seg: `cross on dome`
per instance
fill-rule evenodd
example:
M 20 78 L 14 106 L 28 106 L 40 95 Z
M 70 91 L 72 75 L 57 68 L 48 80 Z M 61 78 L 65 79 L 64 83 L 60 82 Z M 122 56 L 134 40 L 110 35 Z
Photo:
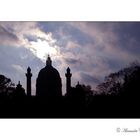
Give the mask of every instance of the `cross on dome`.
M 52 66 L 52 61 L 49 55 L 48 56 L 48 57 L 46 61 L 46 66 Z

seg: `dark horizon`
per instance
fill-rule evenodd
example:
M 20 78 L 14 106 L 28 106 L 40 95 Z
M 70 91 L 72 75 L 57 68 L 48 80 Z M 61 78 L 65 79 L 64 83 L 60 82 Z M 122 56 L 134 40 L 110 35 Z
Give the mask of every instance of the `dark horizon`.
M 0 117 L 3 118 L 139 118 L 140 116 L 139 110 L 140 104 L 139 106 L 140 90 L 139 86 L 140 80 L 140 63 L 135 62 L 126 68 L 124 68 L 115 73 L 111 73 L 106 77 L 104 82 L 98 85 L 99 90 L 100 90 L 99 94 L 95 94 L 89 87 L 85 85 L 81 85 L 78 83 L 75 87 L 71 87 L 71 79 L 70 81 L 71 75 L 69 67 L 66 74 L 67 79 L 66 82 L 67 92 L 64 96 L 59 89 L 61 89 L 61 81 L 59 81 L 59 76 L 57 71 L 52 66 L 47 64 L 45 68 L 40 70 L 37 81 L 37 92 L 36 96 L 31 96 L 31 89 L 28 87 L 31 87 L 31 70 L 29 67 L 27 70 L 27 94 L 20 83 L 14 88 L 11 80 L 4 76 L 0 74 L 0 102 L 1 108 Z

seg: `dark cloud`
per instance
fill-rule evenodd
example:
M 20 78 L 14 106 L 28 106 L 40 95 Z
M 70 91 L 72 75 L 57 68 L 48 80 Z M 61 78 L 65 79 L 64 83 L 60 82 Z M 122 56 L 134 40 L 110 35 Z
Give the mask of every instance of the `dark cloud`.
M 62 33 L 63 29 L 67 29 L 64 27 L 66 27 L 66 23 L 68 22 L 38 22 L 38 25 L 41 30 L 46 33 L 47 33 L 51 32 L 53 37 L 57 39 L 58 42 L 57 43 L 62 45 L 66 45 L 67 41 L 65 36 L 62 37 Z
M 140 45 L 139 47 L 140 43 L 140 23 L 138 22 L 120 22 L 122 23 L 118 23 L 117 25 L 114 25 L 114 31 L 117 37 L 118 37 L 117 46 L 123 51 L 129 52 L 130 54 L 134 54 L 138 56 L 140 53 Z
M 89 74 L 82 72 L 80 73 L 81 79 L 81 80 L 85 82 L 85 83 L 89 83 L 92 84 L 90 83 L 99 84 L 100 82 L 100 80 L 93 76 L 92 76 Z M 92 85 L 91 84 L 91 86 L 92 86 Z
M 38 38 L 35 36 L 28 35 L 24 35 L 24 36 L 29 42 L 32 41 L 38 42 L 37 41 Z
M 39 22 L 39 23 L 41 30 L 47 32 L 45 33 L 52 32 L 54 37 L 55 38 L 56 38 L 60 46 L 62 45 L 66 45 L 67 41 L 73 40 L 71 41 L 76 42 L 81 45 L 86 45 L 88 43 L 92 43 L 90 42 L 94 43 L 94 39 L 89 36 L 77 28 L 76 28 L 70 24 L 68 23 L 70 22 Z M 75 21 L 74 23 L 76 23 Z
M 81 62 L 82 61 L 72 58 L 66 58 L 65 61 L 66 63 L 71 64 L 76 64 Z
M 10 43 L 14 43 L 19 41 L 18 37 L 13 33 L 9 31 L 0 25 L 0 44 L 4 44 L 8 45 Z
M 116 30 L 115 31 L 117 35 L 118 33 L 118 36 L 124 40 L 129 39 L 127 38 L 133 37 L 137 40 L 139 40 L 140 38 L 140 22 L 118 22 L 117 26 L 114 26 Z
M 101 59 L 102 63 L 106 64 L 110 70 L 111 69 L 113 71 L 117 71 L 117 70 L 122 68 L 124 65 L 124 64 L 123 60 L 112 58 L 108 57 L 110 56 L 105 56 L 102 58 L 101 56 Z

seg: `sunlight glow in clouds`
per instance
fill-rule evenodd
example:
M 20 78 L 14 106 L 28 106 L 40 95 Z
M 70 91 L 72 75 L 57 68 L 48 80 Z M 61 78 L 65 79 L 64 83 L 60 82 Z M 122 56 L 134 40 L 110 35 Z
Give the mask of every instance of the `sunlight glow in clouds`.
M 50 43 L 45 40 L 41 41 L 43 40 L 38 39 L 37 42 L 31 41 L 30 44 L 31 44 L 30 47 L 33 52 L 36 56 L 42 60 L 46 60 L 46 58 L 48 54 L 52 56 L 57 54 L 57 50 L 55 46 L 52 46 L 49 44 Z

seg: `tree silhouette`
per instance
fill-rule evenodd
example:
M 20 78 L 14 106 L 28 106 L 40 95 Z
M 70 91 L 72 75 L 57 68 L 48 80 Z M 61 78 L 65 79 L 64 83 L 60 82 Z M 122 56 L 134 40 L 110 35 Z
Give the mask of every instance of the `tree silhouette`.
M 115 95 L 122 95 L 122 94 L 128 95 L 130 92 L 131 90 L 131 93 L 137 91 L 139 87 L 138 88 L 138 84 L 140 77 L 139 73 L 140 69 L 140 64 L 135 62 L 131 63 L 128 67 L 124 68 L 123 69 L 118 71 L 119 72 L 112 73 L 105 77 L 105 78 L 104 82 L 98 85 L 97 88 L 97 89 L 100 94 L 103 94 L 108 95 L 106 94 Z M 126 93 L 127 91 L 127 94 Z
M 131 72 L 128 76 L 128 74 L 125 75 L 123 87 L 122 92 L 124 96 L 128 96 L 138 98 L 136 97 L 140 97 L 140 86 L 139 88 L 140 80 L 140 65 L 136 65 L 132 67 Z M 133 72 L 132 70 L 133 68 Z
M 0 94 L 7 94 L 7 95 L 12 92 L 14 91 L 12 90 L 16 89 L 14 87 L 14 83 L 12 83 L 11 79 L 6 77 L 7 76 L 1 75 L 0 76 Z

